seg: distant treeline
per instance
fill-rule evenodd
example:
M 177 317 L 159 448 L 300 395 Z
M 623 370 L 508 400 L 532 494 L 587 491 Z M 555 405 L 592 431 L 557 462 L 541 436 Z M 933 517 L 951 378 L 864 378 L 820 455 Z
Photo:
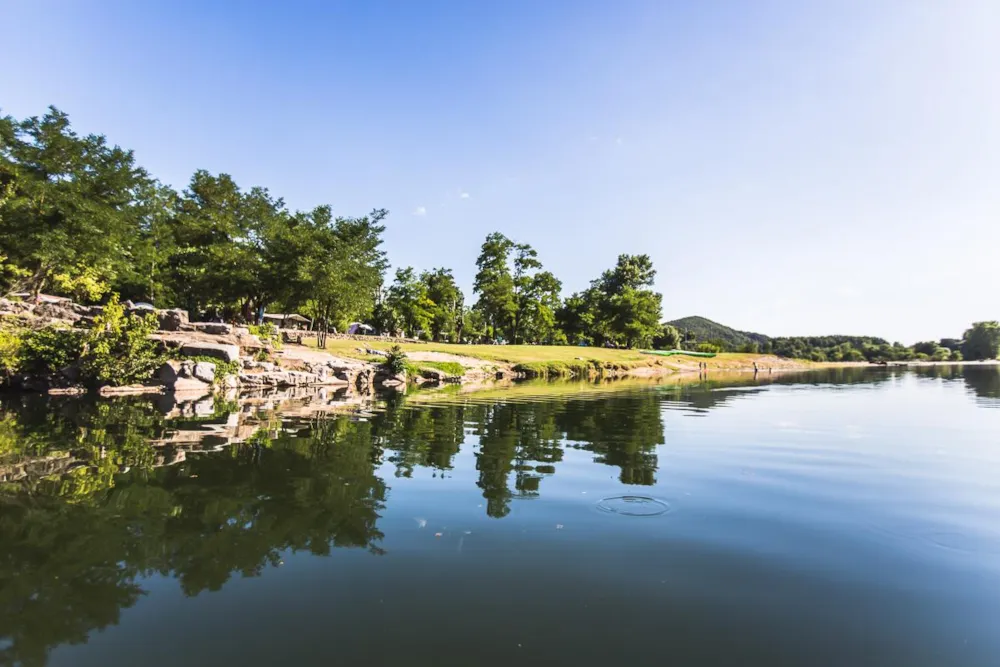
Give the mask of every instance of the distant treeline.
M 475 264 L 474 301 L 468 305 L 449 268 L 400 268 L 386 285 L 389 261 L 382 247 L 387 211 L 379 208 L 362 217 L 336 217 L 328 204 L 296 212 L 263 187 L 240 188 L 229 175 L 197 170 L 181 193 L 161 183 L 135 162 L 133 152 L 108 143 L 103 135 L 80 136 L 71 129 L 68 115 L 51 106 L 46 115 L 19 120 L 0 116 L 0 294 L 52 292 L 85 303 L 106 302 L 112 294 L 164 308 L 182 307 L 197 317 L 216 316 L 232 321 L 259 322 L 264 312 L 298 313 L 311 318 L 313 327 L 342 330 L 353 321 L 370 322 L 378 331 L 444 341 L 481 341 L 666 348 L 747 349 L 818 360 L 884 360 L 989 356 L 996 332 L 995 322 L 975 326 L 962 342 L 905 347 L 874 338 L 837 337 L 776 339 L 730 330 L 736 337 L 700 333 L 677 323 L 661 324 L 662 297 L 652 289 L 656 272 L 648 255 L 619 255 L 616 264 L 596 277 L 587 289 L 562 298 L 562 282 L 544 267 L 534 248 L 498 233 L 487 235 Z
M 923 341 L 907 347 L 899 342 L 891 343 L 878 337 L 854 336 L 769 337 L 753 333 L 754 339 L 733 343 L 731 337 L 700 340 L 696 333 L 686 329 L 680 332 L 684 347 L 691 350 L 766 353 L 784 357 L 804 359 L 820 362 L 831 361 L 838 362 L 951 361 L 996 359 L 1000 350 L 1000 324 L 993 322 L 978 322 L 966 331 L 962 339 L 947 338 L 936 341 Z

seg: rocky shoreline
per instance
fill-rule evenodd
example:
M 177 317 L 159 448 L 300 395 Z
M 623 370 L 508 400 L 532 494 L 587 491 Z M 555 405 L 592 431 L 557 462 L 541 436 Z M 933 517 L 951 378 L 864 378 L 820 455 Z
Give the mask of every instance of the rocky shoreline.
M 406 374 L 390 374 L 382 364 L 321 354 L 322 359 L 304 360 L 293 355 L 286 357 L 280 345 L 252 334 L 248 328 L 217 322 L 190 322 L 186 311 L 180 309 L 154 310 L 128 305 L 130 314 L 154 314 L 160 329 L 150 336 L 167 360 L 144 383 L 121 386 L 106 385 L 95 389 L 102 396 L 173 392 L 195 395 L 236 390 L 242 391 L 296 387 L 337 387 L 361 394 L 369 394 L 378 389 L 404 389 L 407 382 Z M 99 306 L 83 306 L 69 301 L 32 303 L 0 299 L 0 317 L 31 329 L 50 327 L 86 328 L 103 309 Z M 87 393 L 88 388 L 79 383 L 74 367 L 68 366 L 53 374 L 19 374 L 8 378 L 8 387 L 19 390 L 64 395 Z M 420 382 L 442 382 L 454 379 L 429 369 Z

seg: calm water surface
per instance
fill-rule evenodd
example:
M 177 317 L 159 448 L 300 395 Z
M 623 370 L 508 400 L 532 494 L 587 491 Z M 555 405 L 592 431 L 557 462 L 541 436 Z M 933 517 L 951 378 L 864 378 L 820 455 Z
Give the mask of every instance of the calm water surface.
M 1000 370 L 980 367 L 942 367 L 917 371 L 853 370 L 737 383 L 524 386 L 468 396 L 422 393 L 370 406 L 343 406 L 349 414 L 317 416 L 308 400 L 275 408 L 274 400 L 177 406 L 167 402 L 0 399 L 0 665 L 530 665 L 1000 666 Z

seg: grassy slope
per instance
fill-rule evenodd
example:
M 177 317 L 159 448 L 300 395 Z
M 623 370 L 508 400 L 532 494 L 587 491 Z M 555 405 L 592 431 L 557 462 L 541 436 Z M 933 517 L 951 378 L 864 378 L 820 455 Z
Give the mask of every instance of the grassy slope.
M 572 361 L 580 357 L 610 362 L 635 361 L 647 361 L 646 356 L 635 350 L 617 350 L 587 347 L 558 346 L 510 345 L 497 346 L 493 345 L 463 345 L 444 343 L 405 343 L 400 345 L 406 352 L 440 352 L 511 364 L 545 361 Z M 358 357 L 366 356 L 357 349 L 366 346 L 374 349 L 387 350 L 393 343 L 380 342 L 376 337 L 364 343 L 355 340 L 327 339 L 327 350 L 332 353 Z
M 731 353 L 723 353 L 712 359 L 697 359 L 685 357 L 662 357 L 641 354 L 638 350 L 620 350 L 592 347 L 517 345 L 462 345 L 443 343 L 407 343 L 400 346 L 407 352 L 438 352 L 475 358 L 511 366 L 535 375 L 576 374 L 590 370 L 622 370 L 646 366 L 657 366 L 670 369 L 685 370 L 697 367 L 698 362 L 706 362 L 710 368 L 725 369 L 738 369 L 750 367 L 754 361 L 766 359 L 762 355 Z M 364 343 L 354 340 L 330 338 L 327 342 L 326 352 L 340 356 L 367 359 L 368 355 L 358 349 L 365 346 L 375 349 L 385 350 L 393 345 L 375 338 Z M 417 365 L 433 365 L 425 362 L 413 362 Z

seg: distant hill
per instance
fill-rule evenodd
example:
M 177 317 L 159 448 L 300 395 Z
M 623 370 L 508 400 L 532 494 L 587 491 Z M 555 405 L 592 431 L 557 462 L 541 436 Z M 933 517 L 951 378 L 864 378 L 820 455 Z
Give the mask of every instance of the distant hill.
M 679 330 L 693 333 L 698 341 L 711 341 L 715 340 L 722 341 L 728 349 L 737 349 L 750 343 L 757 343 L 763 346 L 769 340 L 768 336 L 757 333 L 740 331 L 699 316 L 690 316 L 667 322 Z

